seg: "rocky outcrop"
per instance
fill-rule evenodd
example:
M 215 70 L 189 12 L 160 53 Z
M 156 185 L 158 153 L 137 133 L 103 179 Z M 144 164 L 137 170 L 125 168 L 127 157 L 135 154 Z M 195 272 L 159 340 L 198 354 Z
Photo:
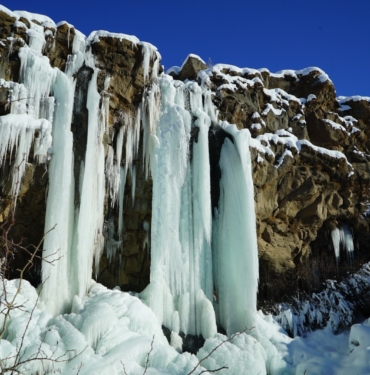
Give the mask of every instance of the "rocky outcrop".
M 104 137 L 106 153 L 109 147 L 116 148 L 117 136 L 120 127 L 124 125 L 124 117 L 133 117 L 142 97 L 145 86 L 144 62 L 145 48 L 150 48 L 150 44 L 142 44 L 134 37 L 106 33 L 103 35 L 91 34 L 90 47 L 95 58 L 95 64 L 100 69 L 97 83 L 102 99 L 109 97 L 109 128 Z M 106 252 L 101 256 L 99 280 L 112 287 L 118 285 L 131 290 L 141 290 L 149 283 L 150 252 L 148 246 L 148 233 L 151 215 L 151 181 L 146 178 L 141 158 L 133 161 L 137 171 L 136 175 L 135 202 L 131 198 L 131 175 L 127 179 L 124 206 L 124 223 L 125 233 L 122 237 L 121 251 L 117 252 L 114 259 L 108 259 Z M 44 28 L 45 42 L 42 52 L 49 60 L 51 66 L 65 71 L 68 63 L 68 56 L 72 54 L 75 36 L 85 38 L 71 25 L 65 22 L 57 25 L 47 17 L 29 14 L 26 18 L 0 8 L 0 76 L 4 81 L 0 82 L 0 115 L 6 115 L 10 112 L 11 88 L 6 82 L 19 82 L 21 65 L 18 53 L 20 48 L 29 42 L 28 32 L 31 23 Z M 43 237 L 48 177 L 47 170 L 44 166 L 37 167 L 30 162 L 27 166 L 27 172 L 23 180 L 15 211 L 15 223 L 10 232 L 15 240 L 23 239 L 24 245 L 38 243 Z M 75 102 L 71 127 L 74 139 L 74 169 L 75 181 L 80 181 L 81 165 L 86 153 L 88 112 L 86 107 L 87 97 L 87 88 L 92 75 L 92 69 L 83 65 L 75 76 L 76 83 Z M 9 163 L 6 168 L 1 168 L 1 203 L 2 221 L 6 220 L 12 209 L 11 185 L 7 179 L 11 170 Z M 105 208 L 106 222 L 114 222 L 117 229 L 118 206 L 111 207 L 110 196 L 107 188 Z M 39 281 L 40 264 L 34 266 L 35 274 L 28 277 L 37 285 Z M 80 186 L 76 184 L 75 205 L 79 206 Z M 151 76 L 154 61 L 149 61 L 147 76 Z M 14 274 L 9 277 L 17 276 L 17 267 L 14 267 Z M 156 73 L 161 70 L 156 65 Z M 112 242 L 120 238 L 111 238 Z M 154 47 L 149 53 L 156 51 Z
M 367 196 L 370 166 L 369 161 L 368 112 L 370 98 L 336 98 L 334 86 L 327 75 L 318 68 L 310 68 L 299 71 L 285 71 L 274 75 L 266 70 L 241 69 L 225 65 L 217 65 L 198 74 L 198 80 L 208 84 L 215 93 L 213 100 L 220 110 L 220 117 L 236 124 L 239 129 L 248 128 L 254 138 L 251 150 L 252 154 L 260 264 L 260 300 L 281 297 L 287 291 L 286 284 L 296 278 L 307 279 L 306 283 L 313 282 L 312 257 L 318 255 L 314 248 L 319 243 L 326 243 L 325 251 L 320 244 L 320 252 L 324 251 L 331 255 L 326 259 L 335 264 L 334 252 L 331 245 L 330 230 L 346 222 L 351 225 L 357 245 L 355 255 L 363 260 L 368 248 L 365 240 L 369 234 L 367 215 Z M 336 271 L 334 265 L 330 277 L 336 277 L 343 266 L 343 273 L 348 272 L 348 265 L 344 264 Z M 302 264 L 307 264 L 303 271 Z
M 334 85 L 326 74 L 318 68 L 309 68 L 298 71 L 283 71 L 275 75 L 266 69 L 242 69 L 228 65 L 216 65 L 210 68 L 197 56 L 189 55 L 182 67 L 171 68 L 168 73 L 178 80 L 193 80 L 212 89 L 212 102 L 218 109 L 219 118 L 235 124 L 239 129 L 248 128 L 252 134 L 251 153 L 252 157 L 260 264 L 260 298 L 262 305 L 273 299 L 277 300 L 299 288 L 314 288 L 320 286 L 320 279 L 347 272 L 349 267 L 344 259 L 336 270 L 329 232 L 336 227 L 347 224 L 352 228 L 356 246 L 355 252 L 358 265 L 368 258 L 369 219 L 367 214 L 370 177 L 370 99 L 362 97 L 336 97 Z M 123 232 L 119 234 L 111 228 L 118 228 L 118 206 L 113 204 L 108 190 L 105 199 L 106 246 L 113 246 L 117 251 L 110 253 L 107 248 L 101 259 L 98 280 L 111 288 L 117 285 L 126 290 L 141 291 L 149 282 L 152 183 L 146 176 L 142 157 L 144 145 L 140 142 L 138 158 L 133 161 L 136 172 L 136 179 L 128 174 L 124 197 L 123 220 Z M 115 34 L 92 33 L 89 37 L 89 46 L 99 69 L 98 86 L 102 104 L 107 99 L 109 113 L 107 130 L 104 139 L 106 154 L 110 148 L 116 149 L 119 129 L 130 124 L 142 102 L 143 95 L 151 90 L 150 79 L 161 73 L 161 67 L 151 58 L 145 63 L 146 56 L 153 56 L 154 47 L 141 43 L 134 38 Z M 45 37 L 43 52 L 52 67 L 65 71 L 70 62 L 68 57 L 73 51 L 75 38 L 82 37 L 75 28 L 65 22 L 55 25 L 51 20 L 20 16 L 0 9 L 0 100 L 0 116 L 9 113 L 10 87 L 6 82 L 19 82 L 20 67 L 19 49 L 28 42 L 31 23 L 43 28 Z M 26 236 L 29 243 L 35 243 L 42 238 L 48 177 L 43 167 L 30 162 L 24 179 L 15 212 L 14 237 Z M 81 163 L 84 159 L 87 139 L 87 87 L 92 75 L 92 69 L 84 64 L 76 74 L 75 106 L 71 128 L 74 138 L 74 180 L 79 181 Z M 211 165 L 212 204 L 214 208 L 218 205 L 220 171 L 218 165 L 222 144 L 227 135 L 213 125 L 209 132 Z M 10 208 L 10 191 L 6 176 L 10 173 L 6 166 L 1 173 L 1 208 L 3 221 Z M 334 265 L 332 274 L 318 275 L 312 265 L 321 260 L 324 253 L 327 261 Z M 76 183 L 76 205 L 79 205 L 79 185 Z M 124 151 L 122 165 L 126 156 Z

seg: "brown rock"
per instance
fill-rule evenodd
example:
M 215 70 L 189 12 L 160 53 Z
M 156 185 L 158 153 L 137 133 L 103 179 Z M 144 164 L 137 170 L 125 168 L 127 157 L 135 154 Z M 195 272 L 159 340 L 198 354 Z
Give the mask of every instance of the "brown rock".
M 207 66 L 203 60 L 201 60 L 198 56 L 190 54 L 186 59 L 182 66 L 180 71 L 179 72 L 179 79 L 184 81 L 186 79 L 192 80 L 196 80 L 198 72 L 202 70 L 207 69 Z

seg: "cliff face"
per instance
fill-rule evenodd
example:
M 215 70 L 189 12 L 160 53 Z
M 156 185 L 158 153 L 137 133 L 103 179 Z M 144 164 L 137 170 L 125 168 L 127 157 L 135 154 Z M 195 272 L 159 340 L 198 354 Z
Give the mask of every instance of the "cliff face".
M 237 125 L 239 129 L 248 128 L 255 140 L 251 148 L 252 155 L 260 265 L 260 299 L 278 299 L 291 288 L 299 288 L 303 291 L 318 287 L 325 278 L 337 276 L 350 270 L 345 253 L 340 253 L 339 268 L 336 268 L 334 250 L 331 234 L 335 228 L 350 226 L 355 240 L 355 264 L 365 260 L 368 247 L 367 242 L 369 231 L 367 215 L 369 180 L 369 146 L 368 131 L 370 102 L 369 98 L 353 97 L 336 97 L 334 85 L 326 74 L 317 68 L 309 68 L 299 71 L 283 71 L 278 74 L 272 74 L 266 70 L 240 69 L 235 67 L 217 65 L 198 74 L 198 79 L 205 79 L 215 93 L 214 102 L 218 107 L 222 118 Z
M 367 216 L 370 175 L 370 99 L 363 97 L 336 97 L 335 87 L 327 75 L 318 68 L 309 68 L 299 71 L 284 71 L 275 75 L 266 70 L 242 69 L 227 65 L 206 66 L 198 57 L 190 55 L 181 68 L 172 68 L 169 72 L 175 79 L 196 81 L 213 92 L 212 101 L 219 111 L 219 118 L 251 131 L 253 139 L 251 144 L 260 267 L 260 300 L 277 300 L 299 288 L 308 289 L 319 286 L 322 279 L 350 269 L 344 254 L 340 254 L 339 271 L 335 267 L 336 262 L 330 233 L 337 228 L 351 228 L 355 242 L 354 266 L 367 260 L 369 221 Z M 133 158 L 128 147 L 123 147 L 122 166 L 130 162 L 132 166 L 127 174 L 122 211 L 113 202 L 109 183 L 105 196 L 105 249 L 99 265 L 98 280 L 109 287 L 119 286 L 125 290 L 141 291 L 149 283 L 152 186 L 150 176 L 146 176 L 143 156 L 143 135 Z M 151 93 L 151 82 L 161 70 L 157 60 L 153 59 L 154 46 L 121 35 L 95 33 L 90 36 L 90 48 L 99 71 L 97 81 L 101 107 L 106 106 L 107 126 L 103 139 L 106 161 L 118 152 L 118 135 L 123 127 L 126 144 L 134 129 L 139 109 L 145 117 L 143 102 Z M 0 117 L 10 113 L 14 84 L 19 82 L 21 66 L 18 50 L 28 43 L 33 27 L 42 27 L 45 37 L 43 55 L 47 57 L 51 66 L 66 72 L 77 39 L 82 36 L 68 23 L 56 25 L 45 17 L 15 14 L 0 8 Z M 48 184 L 48 173 L 44 166 L 29 160 L 23 177 L 15 211 L 15 224 L 12 229 L 14 238 L 24 237 L 30 243 L 38 243 L 43 234 Z M 93 73 L 90 67 L 83 64 L 74 76 L 76 84 L 72 123 L 75 181 L 80 181 L 81 166 L 86 154 L 88 114 L 86 107 L 88 85 Z M 214 209 L 218 206 L 220 170 L 218 164 L 222 144 L 228 135 L 213 123 L 209 131 L 212 205 Z M 1 210 L 3 221 L 11 209 L 12 195 L 8 177 L 14 157 L 9 153 L 1 171 Z M 75 207 L 79 205 L 81 184 L 75 183 Z M 123 224 L 120 234 L 114 229 L 120 227 L 119 214 L 123 215 Z M 197 142 L 197 129 L 194 125 L 192 132 L 193 142 Z M 28 277 L 37 284 L 37 273 Z

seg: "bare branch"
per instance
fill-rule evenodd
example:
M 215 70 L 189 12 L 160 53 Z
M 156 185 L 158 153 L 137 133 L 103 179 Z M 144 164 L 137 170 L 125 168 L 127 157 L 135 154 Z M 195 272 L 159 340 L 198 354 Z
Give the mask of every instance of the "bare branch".
M 124 374 L 127 375 L 128 375 L 125 368 L 124 363 L 121 361 L 120 361 L 123 367 Z
M 235 333 L 227 339 L 223 341 L 213 349 L 212 350 L 209 354 L 200 360 L 197 365 L 193 368 L 191 372 L 186 375 L 190 375 L 193 374 L 202 363 L 207 359 L 220 347 L 226 343 L 231 341 L 236 337 L 244 333 L 248 330 L 250 331 L 251 330 L 255 328 L 255 327 L 249 328 L 251 329 L 245 328 L 243 331 Z M 207 372 L 215 372 L 219 371 L 224 368 L 228 368 L 226 367 L 221 367 L 221 368 L 213 370 L 202 371 L 199 375 L 202 373 Z
M 143 373 L 143 375 L 145 375 L 147 371 L 150 355 L 153 349 L 153 345 L 155 337 L 155 335 L 153 335 L 153 338 L 152 338 L 150 351 L 148 352 L 146 361 L 145 365 L 145 369 Z
M 218 368 L 214 370 L 204 370 L 199 373 L 199 375 L 203 374 L 204 373 L 214 373 L 220 371 L 224 369 L 228 369 L 228 367 L 224 366 L 219 368 Z

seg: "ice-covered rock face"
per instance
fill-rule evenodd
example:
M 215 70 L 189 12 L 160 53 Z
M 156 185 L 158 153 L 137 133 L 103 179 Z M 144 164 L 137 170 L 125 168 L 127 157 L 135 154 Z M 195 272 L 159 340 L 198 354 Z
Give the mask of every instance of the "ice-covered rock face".
M 369 143 L 368 138 L 369 98 L 336 97 L 334 86 L 327 75 L 318 68 L 272 73 L 265 69 L 238 68 L 230 65 L 215 65 L 208 69 L 199 57 L 191 54 L 181 68 L 173 69 L 171 74 L 183 80 L 190 79 L 186 87 L 196 96 L 197 86 L 211 89 L 202 91 L 202 107 L 210 100 L 220 110 L 217 119 L 235 123 L 238 129 L 248 128 L 252 135 L 250 146 L 254 184 L 260 266 L 260 301 L 292 293 L 297 285 L 319 285 L 324 276 L 322 268 L 310 269 L 315 259 L 300 267 L 311 251 L 319 255 L 332 245 L 330 234 L 334 227 L 350 226 L 354 236 L 354 258 L 367 249 L 366 240 L 369 231 L 367 222 L 369 171 Z M 145 133 L 140 129 L 143 121 L 153 125 L 158 119 L 158 102 L 165 89 L 150 85 L 151 80 L 161 69 L 155 48 L 126 35 L 95 31 L 87 38 L 66 22 L 56 24 L 49 19 L 25 13 L 13 13 L 1 7 L 0 54 L 8 57 L 1 60 L 0 115 L 8 115 L 11 107 L 20 110 L 24 102 L 15 100 L 9 107 L 10 82 L 21 83 L 32 91 L 31 83 L 22 78 L 22 61 L 33 59 L 64 72 L 68 80 L 75 79 L 72 86 L 59 74 L 59 86 L 64 85 L 64 92 L 50 92 L 46 97 L 56 98 L 69 91 L 68 98 L 74 102 L 72 112 L 66 113 L 60 109 L 53 114 L 60 119 L 71 116 L 71 135 L 73 139 L 73 160 L 58 162 L 71 164 L 70 180 L 75 184 L 68 197 L 81 212 L 90 204 L 81 194 L 92 168 L 104 164 L 105 182 L 102 178 L 93 195 L 104 215 L 95 229 L 87 214 L 63 221 L 83 228 L 89 225 L 97 243 L 104 238 L 105 247 L 97 270 L 98 280 L 109 286 L 119 285 L 126 290 L 142 291 L 150 282 L 150 251 L 153 245 L 152 236 L 154 224 L 152 218 L 153 183 L 148 167 L 149 155 L 147 151 L 149 135 L 155 128 Z M 28 238 L 36 244 L 44 231 L 46 185 L 49 179 L 43 165 L 29 164 L 25 171 L 17 205 L 15 235 Z M 184 137 L 193 139 L 189 147 L 190 158 L 199 158 L 199 141 L 204 143 L 206 130 L 197 131 L 208 126 L 209 168 L 211 196 L 211 215 L 219 205 L 224 182 L 219 163 L 225 138 L 233 138 L 214 123 L 218 122 L 211 118 L 211 125 L 190 110 L 189 97 L 180 100 L 178 94 L 173 103 L 197 118 L 198 124 Z M 98 112 L 100 120 L 96 126 L 99 131 L 96 139 L 89 139 L 88 132 L 92 124 L 88 111 Z M 94 150 L 86 160 L 88 145 L 99 139 L 104 148 Z M 328 261 L 336 265 L 334 249 L 328 249 Z M 345 253 L 340 256 L 339 270 L 347 268 Z M 91 52 L 94 56 L 94 64 L 86 63 L 86 55 Z M 168 84 L 179 93 L 182 82 Z M 177 169 L 190 163 L 181 157 Z M 7 176 L 11 172 L 6 162 L 2 173 Z M 33 115 L 45 118 L 46 114 L 38 115 L 39 109 L 36 105 Z M 6 194 L 11 194 L 11 187 L 7 183 Z M 8 205 L 3 199 L 2 203 L 4 213 Z M 91 80 L 96 80 L 96 88 L 91 88 Z M 72 147 L 67 141 L 59 147 Z M 66 241 L 79 241 L 74 235 Z M 206 168 L 193 173 L 205 174 Z M 97 260 L 102 248 L 96 251 Z M 290 282 L 299 278 L 302 282 Z M 27 58 L 25 50 L 31 51 Z M 280 277 L 285 274 L 294 276 Z
M 337 368 L 338 364 L 322 358 L 327 354 L 332 359 L 332 348 L 321 343 L 323 351 L 318 350 L 315 335 L 304 346 L 299 339 L 291 340 L 272 318 L 256 312 L 259 275 L 261 300 L 279 298 L 295 292 L 296 286 L 310 293 L 334 269 L 336 274 L 361 261 L 362 244 L 368 235 L 369 145 L 368 137 L 369 97 L 336 98 L 333 83 L 319 67 L 278 73 L 219 64 L 208 69 L 200 58 L 191 54 L 181 68 L 169 69 L 172 76 L 160 73 L 160 56 L 155 47 L 130 36 L 99 31 L 86 37 L 66 22 L 56 24 L 46 16 L 10 11 L 0 5 L 0 52 L 2 56 L 0 71 L 0 152 L 3 193 L 1 217 L 4 221 L 11 199 L 17 199 L 13 236 L 29 236 L 34 244 L 50 229 L 43 246 L 45 260 L 39 276 L 34 276 L 34 283 L 44 280 L 39 303 L 36 291 L 25 281 L 17 298 L 23 307 L 10 316 L 9 326 L 0 343 L 0 359 L 10 363 L 21 344 L 25 357 L 35 356 L 39 350 L 57 361 L 25 363 L 22 372 L 143 374 L 147 365 L 149 374 L 186 374 L 220 370 L 229 374 L 263 374 Z M 325 291 L 280 307 L 276 318 L 291 335 L 306 334 L 312 327 L 327 326 L 336 331 L 351 324 L 357 310 L 367 306 L 362 300 L 368 292 L 369 271 L 366 267 L 343 283 L 327 282 Z M 347 345 L 341 336 L 336 347 L 345 369 L 354 363 L 364 370 L 369 331 L 367 323 L 353 327 Z M 206 340 L 197 357 L 183 353 L 183 334 L 201 335 Z M 94 276 L 106 284 L 142 292 L 139 299 L 118 290 L 110 291 L 91 280 Z M 6 281 L 0 295 L 2 304 L 7 293 L 14 294 L 20 281 Z M 297 266 L 294 284 L 284 275 Z M 169 329 L 169 346 L 162 332 L 162 324 Z M 79 354 L 59 362 L 71 350 Z M 223 327 L 231 340 L 216 332 Z M 313 256 L 308 258 L 314 237 Z M 361 294 L 361 302 L 352 300 Z
M 18 166 L 20 153 L 27 161 L 35 128 L 41 133 L 35 141 L 35 159 L 44 163 L 50 154 L 48 189 L 45 217 L 45 234 L 41 272 L 42 287 L 40 297 L 46 308 L 53 315 L 70 312 L 75 296 L 82 298 L 90 288 L 93 270 L 98 275 L 100 259 L 104 250 L 109 263 L 118 259 L 126 266 L 125 259 L 121 259 L 125 244 L 123 240 L 128 234 L 124 223 L 126 181 L 131 191 L 129 202 L 135 206 L 137 177 L 151 178 L 153 184 L 151 221 L 142 220 L 142 230 L 147 232 L 142 244 L 150 245 L 151 260 L 150 283 L 141 296 L 152 309 L 160 323 L 171 329 L 174 343 L 178 341 L 180 332 L 211 338 L 217 331 L 217 324 L 221 324 L 229 335 L 254 325 L 258 276 L 258 261 L 250 154 L 249 149 L 250 133 L 218 119 L 209 88 L 194 81 L 184 83 L 164 74 L 158 77 L 160 55 L 153 46 L 134 37 L 102 31 L 94 32 L 87 38 L 75 30 L 71 49 L 64 71 L 50 65 L 50 58 L 42 53 L 54 37 L 47 27 L 55 30 L 58 26 L 42 16 L 21 12 L 9 13 L 17 26 L 25 28 L 28 39 L 17 51 L 20 62 L 20 83 L 2 80 L 2 86 L 8 89 L 8 100 L 12 113 L 1 117 L 3 134 L 2 159 L 8 156 L 17 179 L 12 181 L 12 194 L 16 202 L 24 171 Z M 99 81 L 102 77 L 100 67 L 104 58 L 99 55 L 99 47 L 107 56 L 106 45 L 115 46 L 119 54 L 128 44 L 140 51 L 142 61 L 139 81 L 142 85 L 141 96 L 136 104 L 132 96 L 129 108 L 123 96 L 115 105 L 116 90 L 111 93 L 117 75 L 109 75 L 111 66 L 104 66 L 104 85 L 99 90 Z M 230 135 L 221 150 L 220 165 L 222 177 L 219 211 L 212 217 L 208 132 L 211 126 Z M 73 119 L 79 119 L 84 131 L 79 134 Z M 87 333 L 90 345 L 95 348 L 97 338 Z M 232 212 L 240 210 L 239 218 L 234 223 Z M 137 159 L 142 161 L 144 168 L 138 170 Z M 127 89 L 121 80 L 116 88 Z M 239 301 L 236 308 L 230 308 L 235 300 Z M 81 135 L 83 146 L 76 146 Z M 21 18 L 28 20 L 28 26 L 21 22 Z M 12 158 L 13 147 L 16 151 L 14 162 Z M 213 307 L 214 293 L 218 297 Z M 228 236 L 234 237 L 229 244 Z

